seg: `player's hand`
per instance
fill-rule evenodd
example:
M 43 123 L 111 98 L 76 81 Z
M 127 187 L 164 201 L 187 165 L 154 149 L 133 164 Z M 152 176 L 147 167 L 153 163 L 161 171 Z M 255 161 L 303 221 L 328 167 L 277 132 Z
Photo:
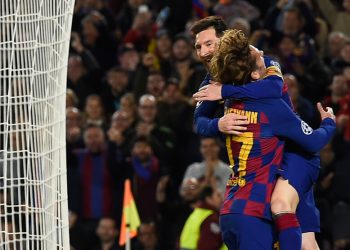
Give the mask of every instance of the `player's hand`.
M 210 101 L 221 100 L 222 98 L 221 92 L 222 88 L 222 84 L 217 82 L 211 81 L 209 82 L 211 83 L 199 89 L 199 91 L 194 94 L 193 97 L 196 101 Z
M 239 135 L 247 129 L 246 127 L 249 123 L 246 116 L 239 115 L 234 113 L 229 113 L 220 118 L 218 122 L 219 131 L 225 134 L 228 134 Z
M 327 118 L 330 118 L 335 121 L 335 116 L 333 112 L 333 109 L 330 107 L 326 107 L 326 109 L 325 111 L 321 104 L 319 101 L 317 104 L 317 108 L 321 116 L 322 121 L 323 120 Z

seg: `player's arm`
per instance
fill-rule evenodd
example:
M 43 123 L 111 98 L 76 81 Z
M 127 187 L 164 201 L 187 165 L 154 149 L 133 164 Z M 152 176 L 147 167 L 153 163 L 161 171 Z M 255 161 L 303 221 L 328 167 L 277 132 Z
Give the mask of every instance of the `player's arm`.
M 196 108 L 194 112 L 194 127 L 197 134 L 204 136 L 216 136 L 220 134 L 220 132 L 227 134 L 232 134 L 239 135 L 242 131 L 246 130 L 246 126 L 248 122 L 246 117 L 236 114 L 231 113 L 227 114 L 220 118 L 214 118 L 215 113 L 220 107 L 219 101 L 201 101 L 197 103 Z M 206 84 L 205 80 L 201 86 Z
M 214 115 L 220 104 L 216 101 L 201 101 L 203 102 L 198 102 L 196 108 L 194 112 L 194 122 L 195 132 L 203 136 L 214 136 L 219 135 L 220 131 L 219 132 L 218 124 L 219 118 L 214 118 Z
M 196 93 L 192 96 L 198 101 L 211 100 L 216 100 L 232 98 L 240 99 L 243 98 L 255 99 L 268 98 L 282 98 L 283 80 L 281 70 L 278 63 L 273 61 L 269 57 L 265 57 L 265 64 L 267 67 L 265 75 L 263 79 L 245 85 L 239 86 L 235 86 L 232 84 L 222 84 L 211 81 L 209 85 L 207 85 L 202 88 Z
M 322 122 L 318 129 L 314 130 L 305 122 L 300 119 L 281 99 L 280 101 L 272 102 L 271 110 L 269 112 L 268 116 L 274 135 L 280 136 L 288 138 L 295 142 L 304 148 L 307 152 L 317 152 L 321 150 L 330 140 L 334 134 L 336 130 L 335 117 L 331 108 L 327 108 L 327 112 L 323 109 L 320 103 L 317 104 L 317 107 L 321 115 Z

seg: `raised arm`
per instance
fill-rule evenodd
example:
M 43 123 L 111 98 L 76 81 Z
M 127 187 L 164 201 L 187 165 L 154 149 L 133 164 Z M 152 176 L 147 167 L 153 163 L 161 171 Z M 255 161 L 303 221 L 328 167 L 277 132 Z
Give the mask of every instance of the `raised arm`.
M 335 119 L 332 109 L 328 108 L 326 112 L 322 107 L 320 103 L 316 104 L 321 115 L 322 121 L 320 126 L 318 129 L 314 130 L 305 122 L 298 117 L 294 113 L 285 103 L 280 100 L 272 102 L 274 108 L 271 111 L 268 115 L 273 132 L 275 135 L 285 137 L 295 142 L 301 146 L 307 151 L 312 153 L 320 151 L 330 140 L 334 134 L 336 130 Z

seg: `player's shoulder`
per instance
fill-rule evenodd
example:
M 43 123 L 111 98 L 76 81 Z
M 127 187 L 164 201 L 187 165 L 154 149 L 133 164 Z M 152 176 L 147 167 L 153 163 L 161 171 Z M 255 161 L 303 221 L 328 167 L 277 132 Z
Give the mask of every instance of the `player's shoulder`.
M 204 78 L 199 87 L 199 90 L 203 87 L 209 84 L 209 82 L 211 78 L 210 74 L 208 72 L 207 74 Z
M 278 62 L 267 56 L 264 56 L 264 60 L 266 68 L 266 72 L 264 77 L 275 76 L 282 78 L 282 73 L 280 64 Z

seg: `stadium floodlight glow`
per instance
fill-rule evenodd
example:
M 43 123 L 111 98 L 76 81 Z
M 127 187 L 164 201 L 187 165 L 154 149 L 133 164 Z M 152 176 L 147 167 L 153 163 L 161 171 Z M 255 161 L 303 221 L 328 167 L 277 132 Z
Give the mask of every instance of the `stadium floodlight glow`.
M 72 19 L 74 0 L 0 0 L 0 249 L 37 249 L 48 250 L 69 249 L 69 238 L 66 173 L 65 136 L 65 99 L 68 53 Z

